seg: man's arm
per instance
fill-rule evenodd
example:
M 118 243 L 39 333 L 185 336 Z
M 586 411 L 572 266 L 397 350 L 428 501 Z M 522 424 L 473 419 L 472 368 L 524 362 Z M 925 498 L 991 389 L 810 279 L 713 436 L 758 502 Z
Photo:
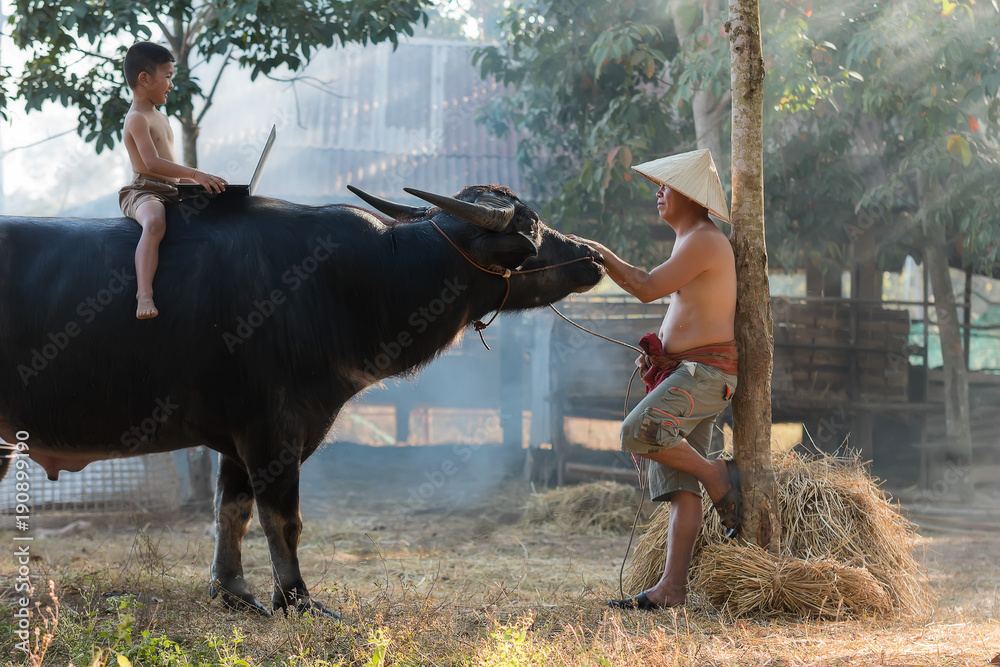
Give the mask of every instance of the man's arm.
M 599 252 L 604 258 L 607 275 L 628 293 L 645 303 L 673 294 L 710 267 L 710 259 L 714 253 L 711 236 L 695 234 L 687 239 L 682 249 L 675 249 L 670 258 L 649 272 L 629 264 L 620 258 L 602 244 L 575 236 L 571 237 Z
M 185 166 L 160 157 L 154 143 L 147 118 L 141 114 L 135 113 L 127 116 L 124 126 L 125 133 L 132 137 L 138 152 L 146 168 L 156 174 L 168 177 L 188 179 L 198 183 L 212 192 L 222 192 L 226 183 L 223 179 L 200 171 L 192 167 Z

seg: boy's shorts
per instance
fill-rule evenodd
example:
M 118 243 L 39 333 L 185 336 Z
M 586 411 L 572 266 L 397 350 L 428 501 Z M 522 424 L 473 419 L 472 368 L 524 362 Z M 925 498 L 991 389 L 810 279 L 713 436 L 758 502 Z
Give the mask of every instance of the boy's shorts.
M 119 201 L 122 212 L 130 218 L 136 219 L 136 212 L 140 205 L 151 200 L 156 200 L 162 203 L 175 203 L 179 200 L 178 189 L 174 183 L 158 179 L 142 174 L 134 174 L 134 178 L 132 183 L 121 188 L 119 192 Z
M 637 407 L 626 417 L 621 429 L 621 450 L 629 453 L 643 454 L 670 449 L 684 439 L 705 458 L 714 458 L 723 449 L 711 450 L 716 417 L 729 405 L 737 384 L 737 377 L 723 372 L 712 366 L 695 362 L 682 362 L 675 371 L 649 393 Z M 682 490 L 701 496 L 701 486 L 696 476 L 650 461 L 649 474 L 650 498 L 655 501 L 668 501 L 675 491 Z

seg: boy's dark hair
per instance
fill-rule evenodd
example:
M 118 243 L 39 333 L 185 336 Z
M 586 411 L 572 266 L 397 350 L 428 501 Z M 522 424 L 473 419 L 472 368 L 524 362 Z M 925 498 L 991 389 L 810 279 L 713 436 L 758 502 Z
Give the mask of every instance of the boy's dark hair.
M 129 48 L 125 57 L 123 67 L 126 80 L 130 88 L 135 89 L 138 84 L 138 76 L 144 71 L 153 76 L 160 65 L 176 61 L 171 52 L 163 46 L 150 42 L 138 42 Z

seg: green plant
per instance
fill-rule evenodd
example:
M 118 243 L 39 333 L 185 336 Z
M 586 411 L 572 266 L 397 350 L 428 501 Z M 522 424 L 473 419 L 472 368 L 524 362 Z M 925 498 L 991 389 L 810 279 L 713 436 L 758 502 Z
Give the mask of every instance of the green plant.
M 239 655 L 239 645 L 245 640 L 246 636 L 237 628 L 233 628 L 233 637 L 231 640 L 221 639 L 213 635 L 208 638 L 208 644 L 216 653 L 220 667 L 250 667 L 250 663 Z

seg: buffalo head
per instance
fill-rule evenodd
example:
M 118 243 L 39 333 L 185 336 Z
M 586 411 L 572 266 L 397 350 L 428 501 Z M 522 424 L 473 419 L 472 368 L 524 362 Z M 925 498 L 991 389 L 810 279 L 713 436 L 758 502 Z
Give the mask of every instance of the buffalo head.
M 544 224 L 536 212 L 504 185 L 466 186 L 453 198 L 404 187 L 405 191 L 434 205 L 430 207 L 407 206 L 376 197 L 349 186 L 352 191 L 376 209 L 402 223 L 434 223 L 441 234 L 459 248 L 472 263 L 499 273 L 510 270 L 510 291 L 503 310 L 529 309 L 555 302 L 574 292 L 583 292 L 595 287 L 604 275 L 603 258 L 590 248 L 569 238 Z

